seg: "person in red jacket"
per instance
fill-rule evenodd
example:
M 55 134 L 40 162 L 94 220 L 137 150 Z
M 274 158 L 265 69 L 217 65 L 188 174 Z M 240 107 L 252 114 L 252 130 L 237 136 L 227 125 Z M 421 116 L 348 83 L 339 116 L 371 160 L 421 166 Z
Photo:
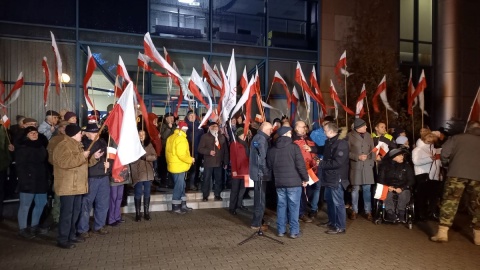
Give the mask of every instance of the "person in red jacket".
M 230 194 L 229 212 L 234 215 L 236 215 L 236 209 L 239 208 L 244 210 L 247 208 L 242 205 L 242 201 L 245 191 L 244 177 L 249 175 L 249 146 L 246 141 L 246 137 L 244 134 L 244 128 L 238 127 L 235 133 L 235 139 L 230 145 L 230 156 L 232 176 L 232 186 Z

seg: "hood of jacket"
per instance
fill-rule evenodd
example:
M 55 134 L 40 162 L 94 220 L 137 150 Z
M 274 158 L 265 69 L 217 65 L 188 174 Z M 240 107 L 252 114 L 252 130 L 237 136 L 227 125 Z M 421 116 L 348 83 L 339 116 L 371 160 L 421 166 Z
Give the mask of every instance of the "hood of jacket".
M 288 146 L 288 145 L 292 143 L 292 138 L 286 136 L 282 136 L 278 138 L 274 146 L 276 148 L 284 148 Z

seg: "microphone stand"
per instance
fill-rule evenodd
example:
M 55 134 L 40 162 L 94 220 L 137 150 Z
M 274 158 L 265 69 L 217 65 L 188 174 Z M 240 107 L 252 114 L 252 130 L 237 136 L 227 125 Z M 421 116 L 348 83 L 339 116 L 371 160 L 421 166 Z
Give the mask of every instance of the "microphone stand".
M 285 245 L 283 244 L 285 243 L 281 241 L 270 236 L 264 234 L 262 230 L 262 225 L 260 225 L 259 229 L 250 236 L 239 243 L 238 245 L 242 245 L 253 239 L 257 237 L 264 237 L 273 241 L 279 244 Z M 257 179 L 259 183 L 259 187 L 260 191 L 259 193 L 260 197 L 259 200 L 261 204 L 262 201 L 263 191 L 262 184 L 263 186 L 262 180 L 260 177 L 260 168 L 258 168 L 257 173 Z M 260 157 L 260 153 L 257 146 L 256 148 L 254 145 L 254 147 L 257 151 L 257 166 L 259 165 Z

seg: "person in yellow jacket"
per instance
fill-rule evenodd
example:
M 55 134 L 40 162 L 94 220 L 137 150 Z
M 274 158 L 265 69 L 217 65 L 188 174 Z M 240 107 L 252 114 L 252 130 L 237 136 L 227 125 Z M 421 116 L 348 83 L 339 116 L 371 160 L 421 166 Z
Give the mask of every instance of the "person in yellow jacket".
M 178 214 L 184 214 L 193 209 L 186 206 L 185 184 L 185 174 L 190 168 L 195 161 L 195 159 L 190 155 L 189 146 L 186 133 L 188 126 L 185 121 L 179 121 L 177 128 L 172 135 L 168 137 L 165 150 L 167 163 L 167 170 L 171 173 L 174 183 L 174 187 L 172 199 L 172 212 Z

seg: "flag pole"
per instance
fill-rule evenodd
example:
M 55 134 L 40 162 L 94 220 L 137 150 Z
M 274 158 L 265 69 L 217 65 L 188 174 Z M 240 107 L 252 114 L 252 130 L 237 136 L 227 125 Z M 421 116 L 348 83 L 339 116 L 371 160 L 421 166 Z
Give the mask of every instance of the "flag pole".
M 415 142 L 415 131 L 414 116 L 414 111 L 412 107 L 412 115 L 411 113 L 412 121 L 412 133 L 413 139 L 412 146 Z
M 422 120 L 421 124 L 423 129 L 424 125 L 424 111 L 422 108 L 421 112 L 422 116 L 421 117 L 421 122 Z
M 344 89 L 345 95 L 345 106 L 348 107 L 348 103 L 347 88 L 347 65 L 345 65 L 345 69 L 344 80 L 345 85 Z M 348 115 L 347 111 L 345 111 L 346 117 L 345 122 L 346 120 L 346 124 L 347 130 L 349 129 L 348 124 Z
M 372 133 L 373 132 L 371 120 L 369 108 L 367 95 L 366 93 L 365 102 L 366 100 L 365 104 L 366 102 L 367 112 L 368 118 L 370 129 L 370 133 Z
M 272 90 L 274 82 L 272 81 L 268 94 L 266 98 L 265 102 L 268 102 L 268 100 Z
M 469 121 L 470 123 L 471 118 L 471 114 L 472 114 L 475 103 L 475 102 L 479 102 L 477 101 L 479 96 L 480 90 L 480 86 L 479 89 L 478 88 L 477 93 L 475 97 L 474 102 L 472 104 L 469 114 L 466 124 L 465 128 L 464 129 L 464 133 L 466 132 Z
M 389 127 L 388 120 L 388 110 L 389 109 L 385 108 L 386 112 L 386 129 L 388 132 L 388 125 Z
M 90 144 L 89 147 L 84 151 L 90 151 L 93 145 L 99 138 L 99 137 L 103 130 L 105 126 L 106 121 L 105 120 L 97 134 L 96 135 L 94 139 Z

